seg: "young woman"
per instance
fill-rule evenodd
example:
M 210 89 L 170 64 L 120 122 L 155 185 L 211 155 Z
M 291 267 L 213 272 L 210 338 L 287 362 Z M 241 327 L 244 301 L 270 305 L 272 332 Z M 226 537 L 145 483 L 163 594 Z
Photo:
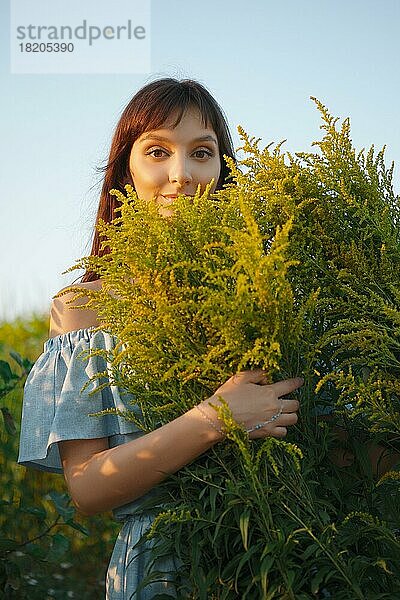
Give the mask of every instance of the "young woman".
M 200 398 L 197 406 L 154 432 L 145 435 L 130 423 L 113 414 L 100 419 L 87 415 L 109 407 L 126 408 L 116 388 L 108 388 L 89 399 L 90 385 L 82 394 L 81 389 L 89 377 L 106 368 L 96 356 L 84 363 L 78 355 L 85 349 L 110 348 L 114 342 L 108 333 L 92 330 L 97 325 L 96 314 L 86 309 L 70 310 L 68 295 L 54 300 L 51 309 L 50 337 L 28 378 L 25 388 L 19 463 L 63 473 L 77 509 L 87 516 L 114 508 L 116 518 L 124 521 L 112 555 L 107 575 L 107 599 L 114 600 L 131 598 L 143 578 L 146 565 L 146 553 L 136 551 L 135 544 L 151 522 L 151 516 L 138 512 L 146 496 L 169 474 L 174 473 L 222 440 L 224 436 L 215 411 L 209 404 L 218 402 L 217 396 L 222 396 L 228 403 L 236 420 L 249 430 L 251 438 L 286 436 L 288 427 L 297 422 L 298 401 L 286 397 L 302 385 L 301 379 L 289 379 L 267 386 L 262 370 L 240 372 L 222 384 L 211 398 Z M 222 187 L 229 176 L 223 155 L 233 156 L 231 138 L 221 109 L 207 90 L 197 82 L 189 80 L 160 79 L 142 88 L 127 105 L 116 128 L 106 169 L 97 218 L 109 222 L 114 218 L 118 200 L 108 192 L 114 188 L 122 190 L 127 183 L 131 183 L 141 198 L 158 204 L 161 215 L 170 216 L 175 197 L 180 194 L 194 195 L 199 185 L 202 191 L 212 179 L 215 190 Z M 133 597 L 144 600 L 160 593 L 176 595 L 167 575 L 164 581 L 149 585 Z M 82 277 L 82 288 L 98 288 L 102 283 L 94 272 Z M 95 232 L 91 254 L 100 254 L 99 234 Z M 157 566 L 162 570 L 174 570 L 172 558 Z

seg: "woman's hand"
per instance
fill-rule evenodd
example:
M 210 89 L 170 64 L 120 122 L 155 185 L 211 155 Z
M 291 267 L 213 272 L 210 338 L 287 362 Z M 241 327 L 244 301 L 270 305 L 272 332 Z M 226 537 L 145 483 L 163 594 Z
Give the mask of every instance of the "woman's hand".
M 249 435 L 251 439 L 272 436 L 280 438 L 286 435 L 288 426 L 296 424 L 298 419 L 297 414 L 300 405 L 297 400 L 284 397 L 299 388 L 303 383 L 302 378 L 296 378 L 284 380 L 271 384 L 267 384 L 264 370 L 254 370 L 240 372 L 232 377 L 216 390 L 212 397 L 201 403 L 201 408 L 220 430 L 222 426 L 215 410 L 210 404 L 217 406 L 220 402 L 219 398 L 223 398 L 227 402 L 235 420 L 247 430 L 250 430 Z

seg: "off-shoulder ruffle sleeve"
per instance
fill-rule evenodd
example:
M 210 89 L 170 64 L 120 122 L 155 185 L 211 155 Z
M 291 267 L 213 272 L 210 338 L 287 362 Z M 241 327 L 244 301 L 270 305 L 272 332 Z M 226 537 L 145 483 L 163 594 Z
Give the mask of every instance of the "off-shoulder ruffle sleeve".
M 116 408 L 122 411 L 133 408 L 129 403 L 131 396 L 121 394 L 116 386 L 110 386 L 92 395 L 88 395 L 100 384 L 92 381 L 83 392 L 83 387 L 91 377 L 108 369 L 104 357 L 94 356 L 88 359 L 78 355 L 85 351 L 95 349 L 104 349 L 111 350 L 115 344 L 115 339 L 107 332 L 82 329 L 51 338 L 45 343 L 43 352 L 34 365 L 25 383 L 18 463 L 53 472 L 63 472 L 57 442 L 64 440 L 100 438 L 133 433 L 139 431 L 133 423 L 115 414 L 96 417 L 88 415 L 105 409 Z

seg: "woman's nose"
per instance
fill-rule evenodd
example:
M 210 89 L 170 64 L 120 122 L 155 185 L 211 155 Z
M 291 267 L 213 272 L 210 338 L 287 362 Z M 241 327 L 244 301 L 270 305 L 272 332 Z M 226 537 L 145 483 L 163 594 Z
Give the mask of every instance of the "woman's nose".
M 171 167 L 169 173 L 169 179 L 170 183 L 175 183 L 182 187 L 192 182 L 192 175 L 189 166 L 188 161 L 183 158 L 177 158 L 171 163 Z

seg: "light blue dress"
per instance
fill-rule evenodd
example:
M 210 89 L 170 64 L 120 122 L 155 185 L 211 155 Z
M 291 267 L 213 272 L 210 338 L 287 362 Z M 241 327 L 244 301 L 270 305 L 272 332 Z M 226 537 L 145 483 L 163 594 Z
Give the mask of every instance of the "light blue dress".
M 108 370 L 109 366 L 101 356 L 95 356 L 84 360 L 79 355 L 84 351 L 95 349 L 113 349 L 116 340 L 108 333 L 89 328 L 70 332 L 50 339 L 45 343 L 43 352 L 37 360 L 28 377 L 25 386 L 18 462 L 23 465 L 54 472 L 63 473 L 57 442 L 62 440 L 108 438 L 110 448 L 135 439 L 143 434 L 134 424 L 114 414 L 98 417 L 88 415 L 109 408 L 116 408 L 122 411 L 131 408 L 129 395 L 122 396 L 117 387 L 111 386 L 93 395 L 88 394 L 99 385 L 92 381 L 83 393 L 81 388 L 94 374 Z M 123 523 L 110 560 L 106 581 L 106 600 L 148 600 L 161 593 L 176 597 L 173 586 L 165 575 L 163 581 L 148 585 L 140 592 L 135 592 L 145 573 L 150 542 L 146 542 L 147 548 L 138 550 L 135 545 L 152 522 L 152 517 L 140 508 L 148 495 L 113 511 L 115 518 Z M 158 561 L 154 568 L 167 572 L 176 569 L 173 558 Z

